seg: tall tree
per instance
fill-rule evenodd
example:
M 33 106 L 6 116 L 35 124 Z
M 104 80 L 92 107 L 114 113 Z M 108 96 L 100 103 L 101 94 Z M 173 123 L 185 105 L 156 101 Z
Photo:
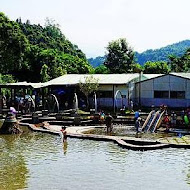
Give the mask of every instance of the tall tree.
M 107 50 L 108 52 L 106 56 L 106 61 L 105 59 L 104 65 L 109 69 L 111 73 L 127 73 L 131 72 L 134 57 L 134 53 L 133 49 L 129 46 L 126 40 L 127 39 L 121 38 L 119 39 L 108 43 Z
M 188 49 L 187 49 L 185 53 L 181 57 L 173 56 L 169 56 L 169 61 L 170 59 L 169 63 L 171 70 L 171 71 L 176 72 L 189 72 L 190 70 L 190 48 Z
M 143 68 L 140 64 L 136 63 L 134 64 L 132 64 L 132 72 L 135 73 L 139 73 L 144 70 L 143 69 Z
M 90 76 L 85 77 L 85 82 L 80 81 L 79 86 L 80 89 L 82 93 L 86 96 L 87 102 L 87 108 L 89 108 L 89 95 L 94 92 L 98 90 L 99 85 L 98 83 L 98 79 L 94 78 L 92 75 Z
M 8 75 L 4 75 L 0 74 L 0 84 L 12 83 L 16 82 L 14 78 L 13 79 L 12 75 L 6 74 Z M 2 90 L 2 94 L 5 95 L 6 94 L 10 96 L 11 94 L 11 90 L 8 88 L 2 88 L 4 89 L 0 89 Z
M 190 72 L 190 47 L 185 53 L 183 57 L 184 59 L 185 67 L 185 71 Z
M 109 74 L 110 72 L 108 68 L 104 65 L 99 65 L 101 66 L 96 67 L 94 72 L 96 73 L 94 74 Z
M 144 73 L 151 74 L 162 74 L 169 73 L 170 70 L 169 67 L 166 62 L 162 61 L 154 62 L 149 62 L 151 61 L 147 62 L 146 62 L 144 66 Z
M 48 74 L 48 67 L 45 63 L 42 67 L 40 74 L 41 74 L 41 81 L 43 82 L 47 82 L 50 78 Z

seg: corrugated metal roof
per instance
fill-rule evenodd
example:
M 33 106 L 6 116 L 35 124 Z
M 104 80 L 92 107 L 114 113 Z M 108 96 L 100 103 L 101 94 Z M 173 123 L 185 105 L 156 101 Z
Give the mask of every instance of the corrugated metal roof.
M 170 74 L 184 78 L 190 79 L 190 73 L 177 73 L 174 72 L 170 73 Z
M 180 73 L 172 72 L 168 74 L 144 74 L 142 75 L 146 78 L 147 76 L 147 79 L 150 79 L 162 76 L 167 75 L 173 75 L 179 77 L 185 78 L 186 79 L 190 79 L 190 73 L 181 73 L 183 72 Z
M 10 86 L 14 87 L 26 87 L 39 88 L 54 85 L 75 85 L 81 83 L 79 82 L 85 83 L 85 78 L 88 77 L 93 76 L 93 78 L 97 79 L 99 84 L 126 84 L 135 79 L 139 80 L 139 73 L 134 73 L 132 74 L 67 74 L 51 80 L 45 83 L 29 83 L 25 82 L 27 81 L 14 83 L 0 84 L 0 87 L 6 87 Z M 166 74 L 142 74 L 141 80 L 143 81 L 165 75 Z M 190 73 L 170 73 L 170 74 L 181 77 L 185 78 L 190 79 Z
M 144 77 L 148 79 L 155 78 L 159 76 L 165 75 L 163 74 L 143 74 Z
M 93 78 L 97 79 L 99 84 L 126 84 L 132 80 L 139 77 L 139 74 L 137 73 L 133 74 L 67 74 L 54 79 L 49 81 L 44 84 L 45 86 L 54 85 L 75 85 L 80 83 L 85 83 L 85 78 L 88 77 L 93 76 Z
M 31 87 L 35 88 L 39 88 L 43 87 L 45 83 L 29 83 Z
M 147 80 L 151 80 L 151 79 L 159 77 L 168 75 L 172 75 L 178 77 L 183 77 L 181 78 L 189 79 L 190 81 L 190 73 L 181 73 L 183 72 L 180 73 L 172 72 L 168 74 L 143 74 L 143 77 L 146 77 L 142 80 L 141 81 L 143 82 Z
M 40 88 L 44 86 L 44 83 L 27 83 L 25 80 L 24 82 L 10 83 L 0 84 L 0 87 L 5 88 L 6 87 L 10 87 L 8 86 L 13 87 L 29 87 L 36 88 Z

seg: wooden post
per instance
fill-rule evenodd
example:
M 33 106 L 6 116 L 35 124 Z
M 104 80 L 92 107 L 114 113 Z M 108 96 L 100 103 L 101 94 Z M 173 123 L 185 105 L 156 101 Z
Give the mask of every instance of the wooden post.
M 113 83 L 113 108 L 115 114 L 115 87 Z
M 42 110 L 46 109 L 45 108 L 45 98 L 44 100 L 45 96 L 44 98 L 44 92 L 45 90 L 46 89 L 42 88 Z
M 2 114 L 3 104 L 3 103 L 2 96 L 3 98 L 2 94 L 1 87 L 0 90 L 0 114 Z

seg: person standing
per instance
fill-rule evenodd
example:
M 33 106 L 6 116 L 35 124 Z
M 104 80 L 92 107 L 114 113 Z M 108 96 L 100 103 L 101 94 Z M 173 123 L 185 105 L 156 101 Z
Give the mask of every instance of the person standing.
M 15 108 L 14 107 L 10 107 L 10 111 L 15 117 L 17 113 L 17 112 Z
M 166 128 L 166 132 L 170 131 L 169 130 L 170 124 L 170 120 L 168 114 L 166 112 L 164 119 L 163 117 L 163 122 Z
M 173 111 L 171 114 L 171 127 L 175 127 L 176 126 L 177 116 L 175 112 Z
M 136 121 L 140 116 L 140 111 L 142 110 L 137 110 L 136 112 L 135 110 L 135 115 L 134 117 L 135 123 Z
M 140 131 L 141 123 L 141 119 L 142 118 L 138 117 L 135 122 L 135 128 L 137 133 L 141 132 Z
M 107 129 L 107 133 L 111 133 L 112 132 L 112 128 L 113 118 L 109 113 L 106 117 L 105 121 Z
M 67 134 L 66 127 L 64 125 L 61 130 L 61 131 L 63 135 L 63 142 L 66 142 L 67 140 Z
M 103 110 L 100 112 L 100 123 L 103 124 L 105 119 L 105 114 Z

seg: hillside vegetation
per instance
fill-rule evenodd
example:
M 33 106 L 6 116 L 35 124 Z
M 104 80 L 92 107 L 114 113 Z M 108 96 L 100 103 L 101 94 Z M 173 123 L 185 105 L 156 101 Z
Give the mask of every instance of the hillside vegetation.
M 42 82 L 46 81 L 67 73 L 89 73 L 93 71 L 92 66 L 88 62 L 84 53 L 79 49 L 77 45 L 71 43 L 65 36 L 61 31 L 58 25 L 53 22 L 49 20 L 46 21 L 46 25 L 44 27 L 39 24 L 31 24 L 28 19 L 25 24 L 19 18 L 15 21 L 11 21 L 4 13 L 0 12 L 0 66 L 1 64 L 0 71 L 1 74 L 11 74 L 15 79 L 19 81 Z
M 147 50 L 141 53 L 135 52 L 135 54 L 134 58 L 135 62 L 141 64 L 139 65 L 144 65 L 146 62 L 151 61 L 151 62 L 164 61 L 168 62 L 169 60 L 169 56 L 171 56 L 171 55 L 179 57 L 183 55 L 190 46 L 190 40 L 185 40 L 180 42 L 172 44 L 162 48 L 153 50 L 154 49 Z M 97 57 L 88 59 L 89 63 L 94 67 L 97 67 L 104 63 L 105 59 L 105 56 L 99 56 Z
M 99 74 L 118 73 L 134 73 L 143 71 L 145 73 L 167 73 L 172 71 L 175 72 L 190 72 L 190 40 L 187 40 L 171 45 L 155 50 L 148 50 L 142 53 L 138 53 L 133 50 L 125 38 L 120 38 L 116 40 L 109 42 L 106 48 L 107 52 L 105 56 L 87 60 L 85 55 L 77 46 L 67 39 L 60 29 L 59 25 L 48 19 L 47 19 L 44 27 L 39 24 L 31 24 L 29 20 L 22 22 L 21 17 L 15 21 L 10 20 L 4 13 L 0 12 L 0 79 L 2 83 L 7 82 L 19 81 L 38 82 L 44 82 L 68 73 L 69 74 L 76 74 L 95 73 Z
M 174 44 L 163 47 L 159 49 L 152 50 L 152 49 L 145 51 L 141 53 L 136 52 L 135 54 L 135 58 L 136 62 L 140 64 L 140 65 L 144 65 L 147 61 L 157 62 L 155 61 L 169 61 L 169 56 L 173 55 L 174 56 L 180 57 L 181 56 L 185 53 L 188 48 L 190 48 L 190 40 L 185 40 Z

